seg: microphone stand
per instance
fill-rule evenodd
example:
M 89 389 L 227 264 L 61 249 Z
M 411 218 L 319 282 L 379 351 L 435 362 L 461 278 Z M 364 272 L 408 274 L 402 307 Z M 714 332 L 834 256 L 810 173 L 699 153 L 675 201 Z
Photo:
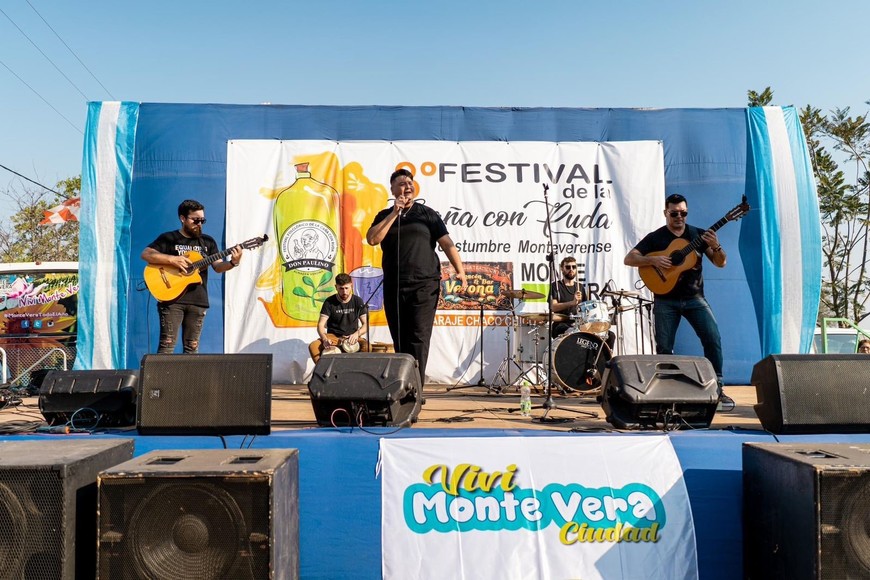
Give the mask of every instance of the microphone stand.
M 382 276 L 381 280 L 364 303 L 364 311 L 366 315 L 366 332 L 367 352 L 373 352 L 372 347 L 372 343 L 370 339 L 371 320 L 369 310 L 369 303 L 383 283 L 384 279 Z
M 550 282 L 548 288 L 547 300 L 548 314 L 548 351 L 547 382 L 545 392 L 546 397 L 542 405 L 535 406 L 531 409 L 545 409 L 541 417 L 532 420 L 543 423 L 559 423 L 571 421 L 571 418 L 564 418 L 548 417 L 549 412 L 554 409 L 585 415 L 591 418 L 598 418 L 598 413 L 556 406 L 552 396 L 552 376 L 554 363 L 553 340 L 553 316 L 552 293 L 557 277 L 554 261 L 554 250 L 555 246 L 553 242 L 550 211 L 547 193 L 549 188 L 548 184 L 543 184 L 543 193 L 546 212 L 546 220 L 549 249 L 546 258 L 549 263 Z
M 482 299 L 479 304 L 480 308 L 479 320 L 480 342 L 479 358 L 480 374 L 477 386 L 485 387 L 486 383 L 483 376 L 484 361 L 483 356 L 483 335 L 484 327 L 483 323 L 484 313 L 484 304 Z

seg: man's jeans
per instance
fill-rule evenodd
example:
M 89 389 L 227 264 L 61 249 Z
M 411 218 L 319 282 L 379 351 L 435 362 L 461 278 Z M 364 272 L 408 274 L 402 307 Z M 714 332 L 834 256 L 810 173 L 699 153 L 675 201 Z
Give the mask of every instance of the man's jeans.
M 174 352 L 178 337 L 179 327 L 182 331 L 182 339 L 183 353 L 188 354 L 197 353 L 204 319 L 207 309 L 199 306 L 179 304 L 167 304 L 159 303 L 158 308 L 160 323 L 160 335 L 157 354 L 170 354 Z
M 657 354 L 673 354 L 674 341 L 681 317 L 685 317 L 698 336 L 702 344 L 705 356 L 711 363 L 721 386 L 723 361 L 720 333 L 711 309 L 704 297 L 697 297 L 686 299 L 665 299 L 656 297 L 654 305 L 655 329 L 656 350 Z

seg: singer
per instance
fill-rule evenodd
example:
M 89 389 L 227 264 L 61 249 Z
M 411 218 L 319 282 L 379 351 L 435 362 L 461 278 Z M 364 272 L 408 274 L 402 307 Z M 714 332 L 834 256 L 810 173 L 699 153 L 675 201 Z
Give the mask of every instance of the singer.
M 390 186 L 394 201 L 393 206 L 383 210 L 376 215 L 366 235 L 367 242 L 371 245 L 380 244 L 383 251 L 382 267 L 384 272 L 384 309 L 396 353 L 409 353 L 418 361 L 421 384 L 425 384 L 426 370 L 431 336 L 440 289 L 440 262 L 435 250 L 436 241 L 444 252 L 453 267 L 460 282 L 460 293 L 467 287 L 466 275 L 458 250 L 449 235 L 445 224 L 436 211 L 422 204 L 414 203 L 415 191 L 413 176 L 407 169 L 399 169 L 390 176 Z

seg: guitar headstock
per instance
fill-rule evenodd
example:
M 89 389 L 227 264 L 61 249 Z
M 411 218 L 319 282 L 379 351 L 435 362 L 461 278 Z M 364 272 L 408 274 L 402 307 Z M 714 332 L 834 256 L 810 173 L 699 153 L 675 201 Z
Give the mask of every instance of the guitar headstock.
M 725 219 L 729 221 L 734 221 L 738 220 L 746 215 L 750 210 L 750 205 L 748 204 L 746 195 L 743 195 L 741 203 L 733 208 L 725 215 Z
M 254 249 L 263 245 L 269 239 L 267 234 L 265 234 L 261 237 L 256 237 L 245 241 L 239 244 L 243 249 Z

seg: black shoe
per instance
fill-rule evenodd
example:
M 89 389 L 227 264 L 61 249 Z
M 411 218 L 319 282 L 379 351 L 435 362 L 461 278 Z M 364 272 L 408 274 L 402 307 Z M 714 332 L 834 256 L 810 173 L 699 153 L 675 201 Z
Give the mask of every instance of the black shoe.
M 724 394 L 720 394 L 717 407 L 717 411 L 724 412 L 728 412 L 733 411 L 736 405 L 733 399 L 723 393 Z

